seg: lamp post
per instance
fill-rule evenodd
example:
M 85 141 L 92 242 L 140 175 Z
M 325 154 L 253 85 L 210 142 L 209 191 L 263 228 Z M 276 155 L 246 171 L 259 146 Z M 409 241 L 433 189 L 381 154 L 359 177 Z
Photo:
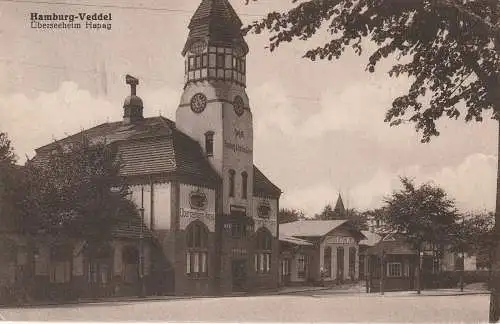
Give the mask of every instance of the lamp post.
M 464 288 L 464 277 L 463 279 L 464 273 L 465 268 L 464 270 L 465 262 L 464 264 L 465 258 L 465 254 L 463 250 L 460 253 L 461 260 L 460 277 L 460 291 L 463 292 Z
M 384 295 L 385 285 L 385 250 L 382 250 L 381 261 L 381 265 L 380 284 L 380 291 L 381 295 Z
M 418 259 L 418 264 L 417 271 L 418 269 L 417 278 L 417 294 L 421 294 L 421 290 L 422 274 L 422 262 L 424 254 L 424 252 L 420 249 L 419 248 Z

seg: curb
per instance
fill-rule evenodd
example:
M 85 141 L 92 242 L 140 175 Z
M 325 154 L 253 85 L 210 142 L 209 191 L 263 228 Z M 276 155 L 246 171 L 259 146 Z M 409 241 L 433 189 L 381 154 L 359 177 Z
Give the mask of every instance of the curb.
M 17 305 L 0 305 L 0 309 L 11 308 L 25 308 L 48 307 L 56 306 L 85 305 L 94 305 L 125 302 L 139 302 L 164 301 L 190 299 L 222 298 L 247 297 L 281 295 L 294 294 L 298 293 L 325 290 L 331 289 L 327 287 L 322 287 L 322 288 L 287 291 L 270 291 L 258 293 L 245 293 L 205 296 L 148 296 L 143 298 L 139 297 L 105 298 L 87 299 L 81 299 L 70 301 L 54 302 L 39 302 Z

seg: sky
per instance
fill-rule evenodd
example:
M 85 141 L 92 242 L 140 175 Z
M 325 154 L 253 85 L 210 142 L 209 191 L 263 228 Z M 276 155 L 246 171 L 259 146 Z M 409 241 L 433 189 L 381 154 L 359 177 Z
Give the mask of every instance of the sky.
M 438 123 L 441 135 L 425 145 L 419 142 L 421 137 L 412 124 L 390 127 L 383 118 L 394 97 L 405 93 L 410 81 L 404 78 L 389 78 L 387 72 L 395 61 L 387 59 L 372 74 L 365 71 L 368 55 L 373 47 L 369 43 L 362 57 L 348 51 L 337 61 L 310 61 L 302 57 L 306 50 L 328 40 L 323 32 L 310 41 L 298 41 L 281 46 L 272 53 L 267 49 L 268 35 L 249 34 L 246 38 L 250 48 L 247 60 L 247 88 L 254 121 L 254 162 L 283 192 L 279 207 L 300 209 L 309 215 L 320 212 L 327 203 L 334 204 L 340 192 L 347 207 L 362 210 L 380 207 L 384 198 L 400 188 L 399 176 L 410 176 L 418 183 L 431 182 L 444 188 L 462 211 L 494 210 L 497 160 L 497 125 L 486 117 L 484 122 L 467 124 L 462 120 L 443 120 Z M 35 154 L 34 149 L 54 140 L 107 121 L 121 120 L 123 100 L 130 90 L 123 78 L 128 73 L 141 79 L 137 94 L 144 100 L 145 117 L 161 115 L 174 120 L 183 86 L 184 61 L 181 52 L 188 33 L 187 24 L 201 0 L 127 0 L 103 1 L 47 0 L 42 2 L 18 0 L 0 0 L 0 130 L 8 133 L 21 163 Z M 111 30 L 43 30 L 30 28 L 30 15 L 35 12 L 45 14 L 55 12 L 60 14 L 85 13 L 112 13 Z M 260 0 L 246 5 L 244 0 L 230 0 L 244 23 L 249 23 L 273 10 L 281 10 L 291 7 L 291 0 Z

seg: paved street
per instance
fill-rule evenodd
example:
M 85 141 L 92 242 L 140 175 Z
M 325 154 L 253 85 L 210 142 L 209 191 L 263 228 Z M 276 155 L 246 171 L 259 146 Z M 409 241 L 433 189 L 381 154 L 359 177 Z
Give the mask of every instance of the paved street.
M 381 296 L 377 294 L 329 294 L 325 291 L 276 296 L 204 298 L 123 302 L 109 302 L 98 304 L 87 304 L 14 309 L 0 309 L 0 318 L 9 321 L 145 321 L 208 322 L 475 322 L 487 322 L 489 296 L 484 295 L 440 296 L 420 296 L 391 293 Z

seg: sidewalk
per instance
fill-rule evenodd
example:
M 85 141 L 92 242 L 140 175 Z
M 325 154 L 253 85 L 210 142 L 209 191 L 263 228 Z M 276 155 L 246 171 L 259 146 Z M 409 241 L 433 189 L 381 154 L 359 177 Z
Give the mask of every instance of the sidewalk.
M 324 287 L 310 286 L 284 287 L 277 290 L 254 293 L 232 293 L 216 296 L 147 296 L 142 298 L 137 296 L 109 297 L 97 298 L 82 298 L 77 300 L 57 302 L 58 301 L 49 301 L 33 302 L 29 304 L 14 306 L 6 306 L 0 305 L 0 308 L 7 308 L 24 307 L 28 308 L 35 307 L 40 307 L 61 306 L 107 304 L 109 303 L 140 302 L 161 301 L 191 299 L 213 298 L 271 296 L 310 293 L 314 296 L 316 292 L 322 295 L 339 295 L 344 294 L 359 295 L 365 297 L 398 297 L 419 296 L 416 291 L 401 291 L 385 292 L 383 296 L 379 292 L 367 293 L 363 283 L 348 284 Z M 489 291 L 477 289 L 464 289 L 464 292 L 459 289 L 434 289 L 432 290 L 422 290 L 420 296 L 449 296 L 489 294 Z

